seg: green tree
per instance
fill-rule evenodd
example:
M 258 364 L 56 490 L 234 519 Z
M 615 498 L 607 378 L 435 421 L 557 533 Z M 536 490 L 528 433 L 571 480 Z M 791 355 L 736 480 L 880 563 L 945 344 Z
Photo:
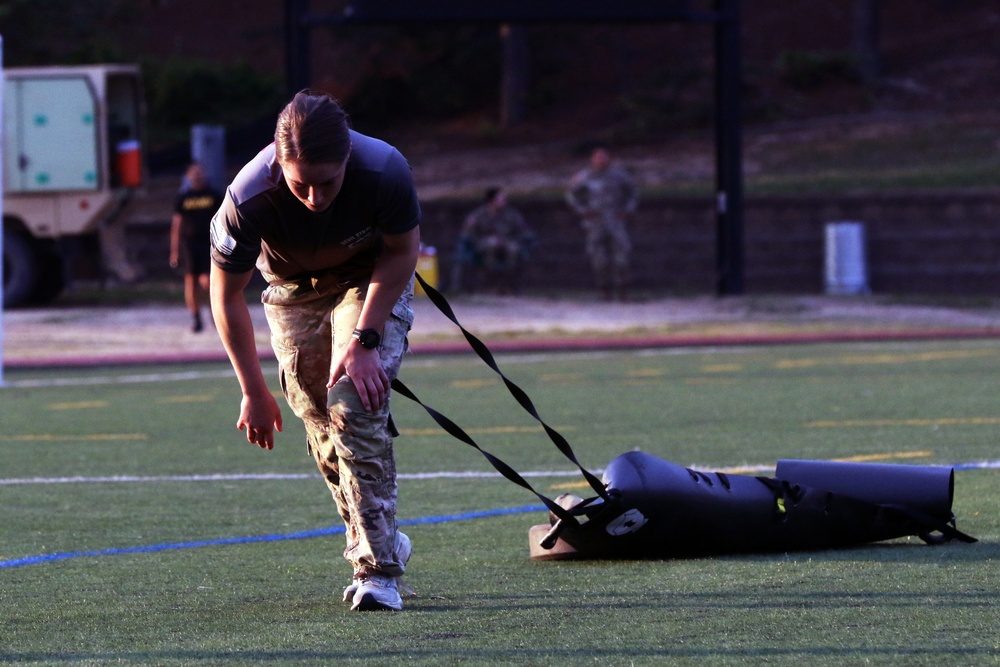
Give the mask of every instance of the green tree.
M 26 0 L 5 0 L 0 5 L 0 33 L 4 38 L 4 66 L 25 66 L 63 64 L 81 64 L 121 60 L 122 56 L 114 43 L 104 36 L 114 33 L 114 28 L 130 25 L 140 14 L 141 10 L 129 0 Z

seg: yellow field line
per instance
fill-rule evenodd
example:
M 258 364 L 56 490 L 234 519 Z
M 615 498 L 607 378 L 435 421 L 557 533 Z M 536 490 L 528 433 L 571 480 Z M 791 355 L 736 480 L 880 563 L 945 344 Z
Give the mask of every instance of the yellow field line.
M 453 388 L 474 389 L 472 388 L 490 387 L 498 385 L 501 381 L 494 379 L 486 379 L 484 380 L 460 380 L 451 382 L 450 385 Z
M 160 398 L 157 403 L 168 404 L 199 403 L 207 403 L 216 400 L 217 396 L 216 394 L 203 394 L 199 395 L 183 395 Z
M 12 442 L 52 442 L 77 440 L 84 441 L 107 441 L 130 440 L 147 440 L 149 435 L 140 433 L 121 433 L 119 434 L 88 434 L 84 435 L 68 434 L 63 435 L 51 434 L 0 435 L 0 440 Z
M 575 373 L 565 373 L 561 374 L 546 374 L 539 376 L 539 382 L 556 383 L 577 383 L 583 381 L 585 376 L 583 374 Z
M 933 456 L 933 451 L 922 450 L 920 451 L 906 451 L 878 454 L 858 455 L 850 457 L 830 459 L 836 462 L 863 462 L 882 461 L 892 459 L 900 459 L 925 458 Z
M 831 420 L 823 420 L 808 422 L 804 425 L 809 428 L 865 427 L 892 426 L 918 426 L 922 427 L 931 426 L 982 425 L 995 425 L 1000 424 L 1000 417 L 972 417 L 970 418 L 922 418 L 900 419 L 848 420 L 837 421 Z
M 71 410 L 97 408 L 107 408 L 110 404 L 104 400 L 89 400 L 87 401 L 64 402 L 48 404 L 48 408 L 52 410 Z
M 626 372 L 624 377 L 636 378 L 659 377 L 666 375 L 665 371 L 658 369 L 650 369 L 642 369 Z
M 827 358 L 811 358 L 784 360 L 776 362 L 774 367 L 781 369 L 807 368 L 824 365 L 892 365 L 919 362 L 962 359 L 986 356 L 994 356 L 998 353 L 994 350 L 967 350 L 963 351 L 936 351 L 916 353 L 853 355 L 844 355 Z

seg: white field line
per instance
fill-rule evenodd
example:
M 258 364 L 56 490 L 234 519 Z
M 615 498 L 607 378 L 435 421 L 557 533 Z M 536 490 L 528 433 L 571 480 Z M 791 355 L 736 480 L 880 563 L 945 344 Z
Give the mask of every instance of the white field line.
M 96 476 L 92 477 L 80 476 L 66 477 L 0 478 L 0 486 L 46 484 L 113 483 L 187 482 L 213 482 L 322 479 L 319 474 L 275 473 L 248 473 L 241 474 L 172 475 L 168 476 Z M 503 478 L 499 473 L 468 471 L 441 471 L 437 472 L 398 474 L 396 479 L 403 480 Z M 519 474 L 523 477 L 566 477 L 581 474 L 578 470 L 568 471 L 531 471 Z
M 104 483 L 112 483 L 197 482 L 266 481 L 320 479 L 319 474 L 277 473 L 248 473 L 244 474 L 220 474 L 153 476 L 94 476 L 11 478 L 0 478 L 0 486 Z M 402 473 L 397 476 L 398 480 L 474 479 L 503 478 L 499 473 L 474 471 L 440 471 L 423 473 Z M 724 468 L 697 466 L 690 467 L 707 472 L 721 472 L 729 474 L 762 474 L 773 473 L 776 465 L 748 464 Z M 520 473 L 524 478 L 571 477 L 580 475 L 579 470 L 551 470 L 547 471 L 531 471 Z M 949 466 L 959 470 L 984 469 L 1000 469 L 1000 460 L 953 464 Z M 592 470 L 593 474 L 600 476 L 604 470 Z

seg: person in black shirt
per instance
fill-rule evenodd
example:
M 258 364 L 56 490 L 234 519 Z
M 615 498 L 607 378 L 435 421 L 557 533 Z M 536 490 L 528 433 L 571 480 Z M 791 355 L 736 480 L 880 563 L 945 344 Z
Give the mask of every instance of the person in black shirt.
M 221 204 L 223 195 L 209 185 L 204 169 L 200 163 L 191 163 L 186 171 L 184 185 L 175 200 L 174 213 L 172 219 L 170 241 L 170 266 L 174 268 L 183 267 L 185 304 L 192 316 L 192 329 L 196 334 L 202 330 L 201 306 L 204 294 L 207 301 L 210 278 L 210 233 L 211 219 Z

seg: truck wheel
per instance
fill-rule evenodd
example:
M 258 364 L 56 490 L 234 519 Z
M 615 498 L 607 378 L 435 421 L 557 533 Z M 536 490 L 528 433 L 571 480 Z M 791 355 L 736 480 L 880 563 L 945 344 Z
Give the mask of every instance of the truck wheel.
M 38 273 L 38 260 L 32 240 L 23 234 L 12 231 L 5 228 L 3 232 L 3 304 L 5 308 L 12 308 L 28 304 L 35 292 Z

